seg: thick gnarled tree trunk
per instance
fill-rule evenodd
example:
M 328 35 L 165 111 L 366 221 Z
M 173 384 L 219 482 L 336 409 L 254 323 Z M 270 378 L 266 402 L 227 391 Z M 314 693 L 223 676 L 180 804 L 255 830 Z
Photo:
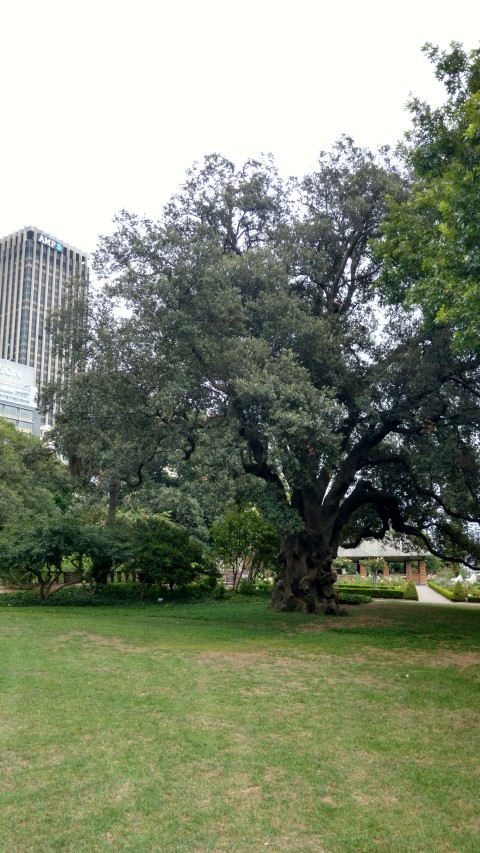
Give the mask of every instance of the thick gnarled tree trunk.
M 338 604 L 334 586 L 337 576 L 332 569 L 332 558 L 328 552 L 323 539 L 311 533 L 304 532 L 283 541 L 279 557 L 282 567 L 271 600 L 271 608 L 280 612 L 295 612 L 334 614 L 338 613 Z

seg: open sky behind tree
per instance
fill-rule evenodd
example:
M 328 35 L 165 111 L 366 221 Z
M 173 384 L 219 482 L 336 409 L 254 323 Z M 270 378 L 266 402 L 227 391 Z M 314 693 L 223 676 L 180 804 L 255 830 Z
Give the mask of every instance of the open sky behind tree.
M 56 0 L 28 1 L 2 9 L 0 67 L 2 83 L 2 164 L 0 236 L 31 223 L 63 240 L 93 252 L 99 234 L 110 232 L 112 215 L 122 207 L 157 218 L 163 204 L 178 187 L 192 162 L 216 150 L 238 163 L 263 151 L 272 151 L 283 175 L 301 175 L 313 168 L 320 149 L 328 149 L 341 133 L 347 133 L 363 146 L 394 145 L 410 124 L 404 107 L 410 92 L 437 104 L 443 92 L 420 48 L 427 40 L 445 48 L 455 39 L 470 49 L 478 46 L 480 11 L 471 1 L 405 0 L 401 5 L 369 0 L 361 4 L 348 0 L 340 4 L 309 0 L 244 0 L 239 6 L 219 0 L 138 0 L 134 4 L 119 0 L 87 0 L 79 5 Z

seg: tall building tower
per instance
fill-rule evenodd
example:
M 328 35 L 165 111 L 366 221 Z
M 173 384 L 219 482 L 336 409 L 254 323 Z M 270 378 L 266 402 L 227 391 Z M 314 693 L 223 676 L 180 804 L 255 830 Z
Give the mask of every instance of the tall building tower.
M 59 308 L 65 298 L 67 282 L 74 282 L 72 296 L 87 288 L 89 276 L 88 255 L 77 248 L 64 243 L 31 225 L 0 239 L 0 358 L 26 365 L 35 370 L 35 384 L 40 387 L 62 376 L 62 362 L 53 350 L 50 334 L 45 330 L 45 320 L 50 311 Z M 53 422 L 50 414 L 44 419 L 47 427 Z

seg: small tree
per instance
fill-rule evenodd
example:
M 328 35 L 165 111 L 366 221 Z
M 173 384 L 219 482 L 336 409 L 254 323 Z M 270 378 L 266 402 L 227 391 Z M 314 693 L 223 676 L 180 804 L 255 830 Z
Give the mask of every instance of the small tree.
M 418 593 L 414 582 L 410 580 L 407 583 L 404 589 L 403 596 L 404 599 L 418 601 Z
M 171 590 L 176 586 L 191 582 L 197 575 L 205 573 L 207 566 L 200 544 L 189 536 L 187 530 L 175 524 L 164 516 L 146 516 L 135 520 L 131 527 L 131 556 L 128 564 L 137 574 L 142 583 L 147 585 L 156 584 L 167 584 Z
M 106 581 L 106 575 L 99 576 L 98 569 L 99 561 L 111 570 L 113 560 L 125 558 L 125 543 L 110 530 L 98 524 L 86 523 L 74 511 L 63 514 L 58 512 L 56 516 L 39 524 L 11 526 L 3 531 L 0 552 L 0 570 L 3 577 L 11 582 L 20 584 L 33 581 L 38 584 L 41 597 L 45 598 L 60 588 L 85 580 Z M 74 576 L 65 581 L 66 562 L 70 569 L 74 569 Z
M 242 508 L 234 507 L 228 510 L 218 522 L 212 526 L 211 531 L 213 542 L 213 554 L 232 573 L 233 583 L 233 589 L 237 589 L 242 577 L 243 572 L 247 571 L 249 584 L 260 574 L 276 568 L 276 556 L 278 552 L 278 536 L 273 526 L 263 516 L 255 506 L 250 505 Z

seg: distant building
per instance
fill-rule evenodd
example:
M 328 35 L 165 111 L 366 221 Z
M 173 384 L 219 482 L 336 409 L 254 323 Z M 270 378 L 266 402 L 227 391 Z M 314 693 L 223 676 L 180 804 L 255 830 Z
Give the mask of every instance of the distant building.
M 35 384 L 35 373 L 34 368 L 0 358 L 0 416 L 8 421 L 21 431 L 31 433 L 36 436 L 40 436 L 40 415 L 37 409 L 36 402 L 37 390 Z
M 54 352 L 49 334 L 45 328 L 45 321 L 49 312 L 60 307 L 65 297 L 67 281 L 74 281 L 73 297 L 82 290 L 88 288 L 88 254 L 55 238 L 33 226 L 29 226 L 0 239 L 0 358 L 33 369 L 36 388 L 62 377 L 62 361 Z M 52 425 L 52 415 L 47 415 L 42 421 L 47 428 Z
M 427 580 L 425 564 L 425 558 L 429 553 L 424 549 L 402 540 L 396 540 L 388 536 L 383 540 L 364 539 L 357 548 L 338 548 L 338 557 L 351 561 L 360 575 L 367 576 L 365 561 L 374 558 L 383 560 L 382 574 L 387 577 L 393 574 L 402 575 L 408 580 L 412 580 L 418 584 L 426 584 Z

